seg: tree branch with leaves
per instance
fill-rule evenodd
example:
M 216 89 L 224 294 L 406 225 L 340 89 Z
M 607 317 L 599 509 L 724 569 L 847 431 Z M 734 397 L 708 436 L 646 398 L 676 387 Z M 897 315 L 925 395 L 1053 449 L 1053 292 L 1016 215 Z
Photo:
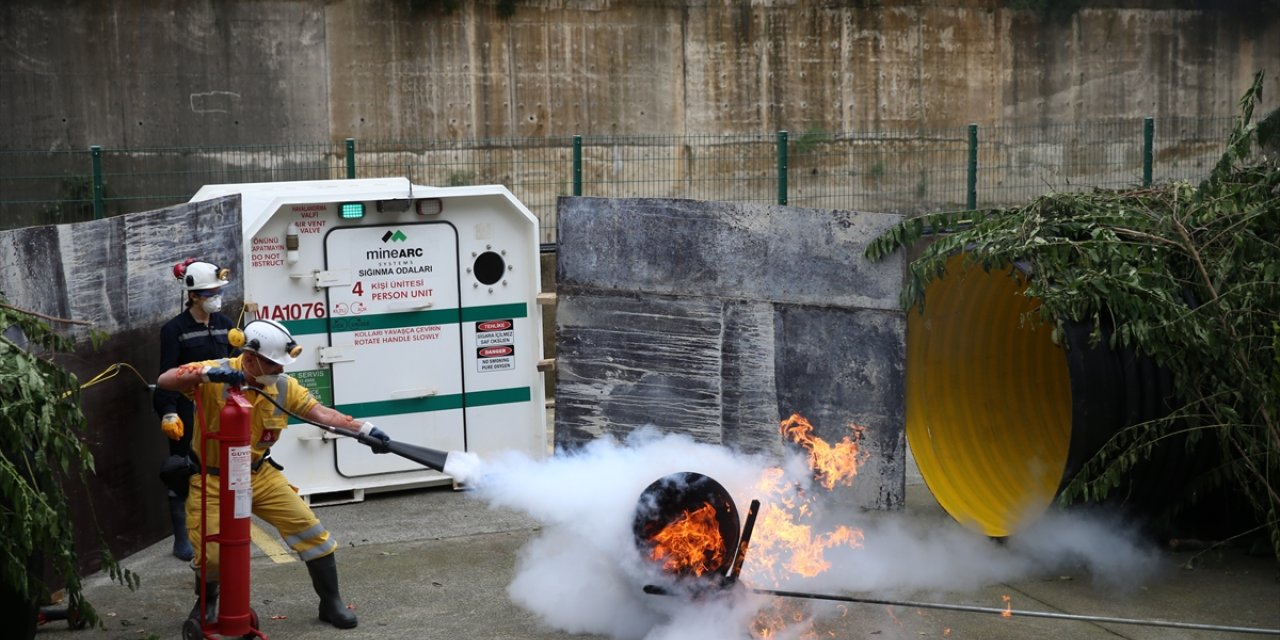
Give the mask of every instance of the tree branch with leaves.
M 94 469 L 92 455 L 81 437 L 87 424 L 80 408 L 80 387 L 75 376 L 53 361 L 54 355 L 72 351 L 74 345 L 44 322 L 45 317 L 13 307 L 0 300 L 0 529 L 6 533 L 0 538 L 0 583 L 28 603 L 41 603 L 52 591 L 44 581 L 43 558 L 65 585 L 73 615 L 87 624 L 101 624 L 92 606 L 83 597 L 73 533 L 74 525 L 64 482 L 85 482 Z M 112 579 L 135 589 L 139 581 L 136 574 L 121 568 L 102 539 L 100 544 L 104 567 Z M 9 621 L 22 626 L 27 621 Z
M 945 276 L 947 258 L 961 251 L 967 265 L 1004 270 L 1020 264 L 1029 284 L 1023 295 L 1038 299 L 1038 322 L 1048 323 L 1059 337 L 1069 322 L 1092 326 L 1091 341 L 1149 357 L 1172 375 L 1180 406 L 1163 418 L 1121 429 L 1076 475 L 1060 496 L 1065 501 L 1102 499 L 1163 440 L 1180 435 L 1190 448 L 1211 443 L 1222 459 L 1198 481 L 1201 488 L 1230 489 L 1245 497 L 1268 534 L 1275 556 L 1280 559 L 1280 317 L 1280 117 L 1279 108 L 1255 124 L 1251 118 L 1262 87 L 1261 71 L 1240 101 L 1240 113 L 1221 158 L 1201 185 L 1179 182 L 1139 189 L 1046 194 L 1023 206 L 1003 209 L 932 214 L 904 221 L 872 241 L 864 254 L 873 261 L 927 239 L 933 240 L 909 266 L 901 300 L 905 309 L 924 306 L 926 285 Z

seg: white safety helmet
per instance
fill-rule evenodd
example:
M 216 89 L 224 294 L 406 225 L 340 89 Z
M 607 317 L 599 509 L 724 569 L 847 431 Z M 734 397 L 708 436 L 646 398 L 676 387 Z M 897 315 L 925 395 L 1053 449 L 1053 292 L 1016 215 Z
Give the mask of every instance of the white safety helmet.
M 187 291 L 199 291 L 224 287 L 229 284 L 229 270 L 219 268 L 211 263 L 199 261 L 193 261 L 186 265 L 179 275 Z M 179 269 L 175 268 L 175 274 L 178 274 Z
M 297 344 L 288 330 L 280 323 L 270 320 L 260 319 L 248 323 L 243 330 L 243 344 L 237 346 L 246 351 L 251 351 L 277 364 L 286 365 L 293 363 L 302 352 L 302 347 Z

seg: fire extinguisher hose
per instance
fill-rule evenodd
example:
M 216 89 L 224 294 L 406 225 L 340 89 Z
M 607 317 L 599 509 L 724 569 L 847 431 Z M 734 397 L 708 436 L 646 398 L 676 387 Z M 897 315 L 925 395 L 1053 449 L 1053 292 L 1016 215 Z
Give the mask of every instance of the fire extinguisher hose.
M 386 442 L 365 434 L 361 434 L 314 422 L 290 412 L 272 397 L 253 387 L 246 386 L 245 389 L 253 391 L 270 402 L 286 414 L 299 421 L 340 436 L 352 438 L 369 447 L 376 453 L 392 453 L 416 463 L 438 471 L 443 472 L 448 459 L 448 452 L 391 440 Z

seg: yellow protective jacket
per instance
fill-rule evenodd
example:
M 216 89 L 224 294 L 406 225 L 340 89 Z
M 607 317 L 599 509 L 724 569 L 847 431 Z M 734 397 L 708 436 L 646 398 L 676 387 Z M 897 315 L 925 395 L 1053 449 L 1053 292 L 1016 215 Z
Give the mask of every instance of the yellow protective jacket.
M 246 389 L 243 394 L 252 405 L 250 416 L 250 443 L 252 450 L 252 461 L 255 465 L 279 439 L 282 430 L 287 426 L 288 416 L 264 396 L 268 396 L 296 415 L 305 416 L 318 402 L 305 387 L 286 374 L 281 374 L 276 384 L 255 391 Z M 192 444 L 192 449 L 209 466 L 218 466 L 218 441 L 211 439 L 204 443 L 203 451 L 198 445 L 207 429 L 210 434 L 220 429 L 220 414 L 226 398 L 227 385 L 221 383 L 205 382 L 184 394 L 197 404 Z M 234 358 L 203 361 L 195 364 L 200 366 L 225 367 L 243 371 L 243 355 Z

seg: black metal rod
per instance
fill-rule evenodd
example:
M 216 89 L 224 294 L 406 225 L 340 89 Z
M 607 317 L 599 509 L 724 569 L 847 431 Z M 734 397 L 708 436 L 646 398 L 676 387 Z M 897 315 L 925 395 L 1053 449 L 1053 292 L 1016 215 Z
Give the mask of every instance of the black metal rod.
M 760 501 L 754 498 L 750 503 L 743 530 L 733 564 L 727 577 L 729 581 L 736 581 L 741 571 L 745 558 L 746 553 L 760 506 Z
M 1036 617 L 1069 620 L 1175 628 L 1262 635 L 1280 635 L 1280 629 L 1272 629 L 1179 622 L 1174 621 L 1095 616 L 1048 612 L 1005 609 L 989 607 L 910 601 L 901 601 L 820 594 L 802 592 L 749 588 L 750 592 L 783 597 L 828 600 L 856 603 L 885 605 L 982 613 L 998 614 L 1005 616 Z

